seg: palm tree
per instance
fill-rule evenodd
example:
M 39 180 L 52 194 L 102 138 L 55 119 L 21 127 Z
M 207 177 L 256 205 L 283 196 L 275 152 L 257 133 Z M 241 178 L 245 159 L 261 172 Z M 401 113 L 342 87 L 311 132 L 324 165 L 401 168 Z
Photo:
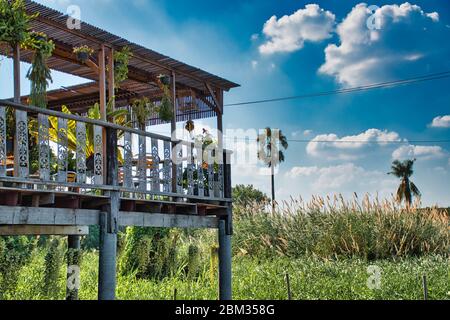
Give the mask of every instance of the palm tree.
M 412 203 L 413 196 L 419 198 L 421 197 L 421 193 L 417 187 L 410 179 L 414 172 L 413 170 L 413 166 L 416 159 L 412 160 L 406 160 L 402 162 L 398 160 L 395 160 L 392 165 L 392 172 L 388 173 L 396 176 L 401 179 L 401 182 L 397 192 L 397 200 L 400 204 L 404 200 L 405 200 L 408 211 Z
M 285 161 L 285 157 L 283 152 L 280 147 L 285 150 L 288 148 L 288 144 L 287 139 L 280 130 L 276 129 L 272 130 L 271 128 L 267 127 L 264 131 L 264 133 L 259 135 L 257 140 L 258 144 L 258 159 L 262 160 L 271 170 L 271 177 L 272 199 L 272 209 L 274 212 L 275 206 L 275 177 L 274 168 L 281 163 Z

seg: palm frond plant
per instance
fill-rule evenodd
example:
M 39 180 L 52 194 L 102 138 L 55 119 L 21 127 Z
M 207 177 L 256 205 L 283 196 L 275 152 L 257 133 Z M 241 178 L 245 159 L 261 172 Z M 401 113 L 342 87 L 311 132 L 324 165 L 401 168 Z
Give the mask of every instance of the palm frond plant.
M 285 161 L 285 156 L 283 150 L 287 150 L 289 145 L 286 136 L 283 135 L 282 131 L 277 129 L 273 131 L 270 127 L 265 128 L 263 133 L 259 135 L 257 139 L 258 149 L 258 159 L 264 162 L 265 165 L 271 169 L 271 180 L 272 202 L 272 207 L 275 211 L 275 172 L 274 170 L 276 166 Z
M 128 114 L 128 110 L 124 109 L 120 109 L 114 110 L 112 106 L 113 106 L 113 98 L 107 103 L 107 118 L 112 120 L 111 122 L 124 127 L 129 127 Z M 94 131 L 92 125 L 87 125 L 86 129 L 86 135 L 87 139 L 86 144 L 86 153 L 88 168 L 93 168 L 93 159 L 95 151 L 94 148 Z M 88 118 L 96 120 L 101 120 L 101 116 L 100 105 L 97 103 L 88 110 Z M 117 152 L 118 158 L 119 163 L 123 163 L 123 156 L 122 151 L 118 148 Z M 118 131 L 118 140 L 122 137 L 124 133 L 123 131 Z
M 128 115 L 128 111 L 124 109 L 112 110 L 112 100 L 109 100 L 107 107 L 107 116 L 113 119 L 115 124 L 125 127 L 129 127 Z M 95 152 L 94 147 L 94 137 L 93 126 L 87 123 L 86 128 L 86 143 L 85 150 L 88 166 L 88 168 L 93 168 L 93 157 Z M 76 126 L 76 122 L 72 120 L 68 120 L 67 131 L 69 152 L 76 152 L 77 146 Z M 48 117 L 49 123 L 49 140 L 58 144 L 58 117 Z M 89 119 L 100 120 L 101 118 L 100 105 L 97 103 L 89 109 L 87 116 Z M 38 137 L 38 125 L 36 119 L 30 119 L 29 125 L 32 138 L 37 141 Z M 63 105 L 61 108 L 61 112 L 69 115 L 73 114 L 68 107 Z M 118 149 L 118 157 L 119 163 L 123 163 L 123 155 L 120 149 Z M 118 140 L 123 136 L 123 131 L 118 131 Z
M 391 167 L 392 171 L 388 173 L 395 176 L 402 180 L 396 194 L 396 198 L 399 203 L 405 201 L 408 212 L 412 204 L 413 198 L 421 199 L 421 193 L 417 187 L 410 179 L 414 172 L 413 167 L 416 159 L 412 160 L 407 160 L 403 161 L 396 160 L 393 162 Z

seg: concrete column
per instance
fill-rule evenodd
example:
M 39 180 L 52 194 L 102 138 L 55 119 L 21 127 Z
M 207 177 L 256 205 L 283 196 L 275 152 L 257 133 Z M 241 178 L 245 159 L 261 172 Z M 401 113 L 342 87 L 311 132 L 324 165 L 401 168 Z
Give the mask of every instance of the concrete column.
M 116 280 L 116 267 L 117 245 L 117 233 L 113 232 L 113 233 L 108 232 L 108 222 L 107 215 L 109 214 L 103 211 L 100 215 L 100 242 L 99 265 L 98 294 L 98 300 L 115 300 Z
M 232 300 L 232 263 L 231 240 L 231 235 L 228 235 L 226 231 L 226 220 L 219 220 L 219 229 L 218 233 L 219 237 L 219 300 Z

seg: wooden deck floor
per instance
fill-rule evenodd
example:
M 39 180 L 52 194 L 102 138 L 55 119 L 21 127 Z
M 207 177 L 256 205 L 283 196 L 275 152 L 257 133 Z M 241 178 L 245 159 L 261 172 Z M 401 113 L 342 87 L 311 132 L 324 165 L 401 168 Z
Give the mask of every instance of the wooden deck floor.
M 50 190 L 40 190 L 4 187 L 0 187 L 0 206 L 43 208 L 82 209 L 86 209 L 101 210 L 103 206 L 109 204 L 110 200 L 109 196 L 85 193 Z M 120 211 L 125 212 L 136 212 L 166 214 L 192 215 L 207 216 L 223 216 L 227 214 L 227 202 L 211 201 L 206 202 L 194 199 L 180 199 L 172 200 L 157 196 L 150 197 L 146 195 L 146 198 L 138 199 L 132 199 L 125 197 L 120 197 Z

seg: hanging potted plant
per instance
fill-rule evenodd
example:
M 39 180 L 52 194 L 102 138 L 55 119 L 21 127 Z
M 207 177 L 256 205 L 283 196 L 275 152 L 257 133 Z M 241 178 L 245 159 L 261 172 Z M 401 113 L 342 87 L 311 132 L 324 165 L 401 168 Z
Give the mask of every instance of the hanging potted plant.
M 172 120 L 173 119 L 173 115 L 172 106 L 171 100 L 169 95 L 164 94 L 161 100 L 161 103 L 159 107 L 159 118 L 163 121 L 168 122 Z
M 161 74 L 157 77 L 160 83 L 165 86 L 169 86 L 170 84 L 170 76 Z
M 125 46 L 120 51 L 116 51 L 114 54 L 114 73 L 115 87 L 116 89 L 120 88 L 120 83 L 128 79 L 128 75 L 129 71 L 128 67 L 129 63 L 130 60 L 133 55 L 129 47 Z
M 194 121 L 190 119 L 186 122 L 185 129 L 190 133 L 192 133 L 194 131 L 195 127 Z
M 25 45 L 27 49 L 35 51 L 32 60 L 32 64 L 27 74 L 27 78 L 31 81 L 30 104 L 37 107 L 46 108 L 47 103 L 46 92 L 50 81 L 52 83 L 51 71 L 47 64 L 47 60 L 52 54 L 55 47 L 53 41 L 47 39 L 47 36 L 43 33 L 32 33 L 27 41 Z
M 162 121 L 167 122 L 171 121 L 174 118 L 173 109 L 172 99 L 169 87 L 167 83 L 168 81 L 170 85 L 170 78 L 167 76 L 159 76 L 158 78 L 160 89 L 161 87 L 162 92 L 162 96 L 161 101 L 159 107 L 159 117 Z
M 27 14 L 25 4 L 23 0 L 16 0 L 10 1 L 0 0 L 0 42 L 7 42 L 12 48 L 19 44 L 21 45 L 25 42 L 29 35 L 30 29 L 30 21 L 35 18 L 38 14 L 30 15 Z
M 136 99 L 133 101 L 131 106 L 132 110 L 137 122 L 137 127 L 141 130 L 145 130 L 146 122 L 150 116 L 156 112 L 157 110 L 155 104 L 146 97 L 145 97 L 141 99 Z
M 76 47 L 73 49 L 73 53 L 76 54 L 78 60 L 82 63 L 86 63 L 89 58 L 94 54 L 94 50 L 88 46 L 87 45 L 83 45 L 83 46 Z

